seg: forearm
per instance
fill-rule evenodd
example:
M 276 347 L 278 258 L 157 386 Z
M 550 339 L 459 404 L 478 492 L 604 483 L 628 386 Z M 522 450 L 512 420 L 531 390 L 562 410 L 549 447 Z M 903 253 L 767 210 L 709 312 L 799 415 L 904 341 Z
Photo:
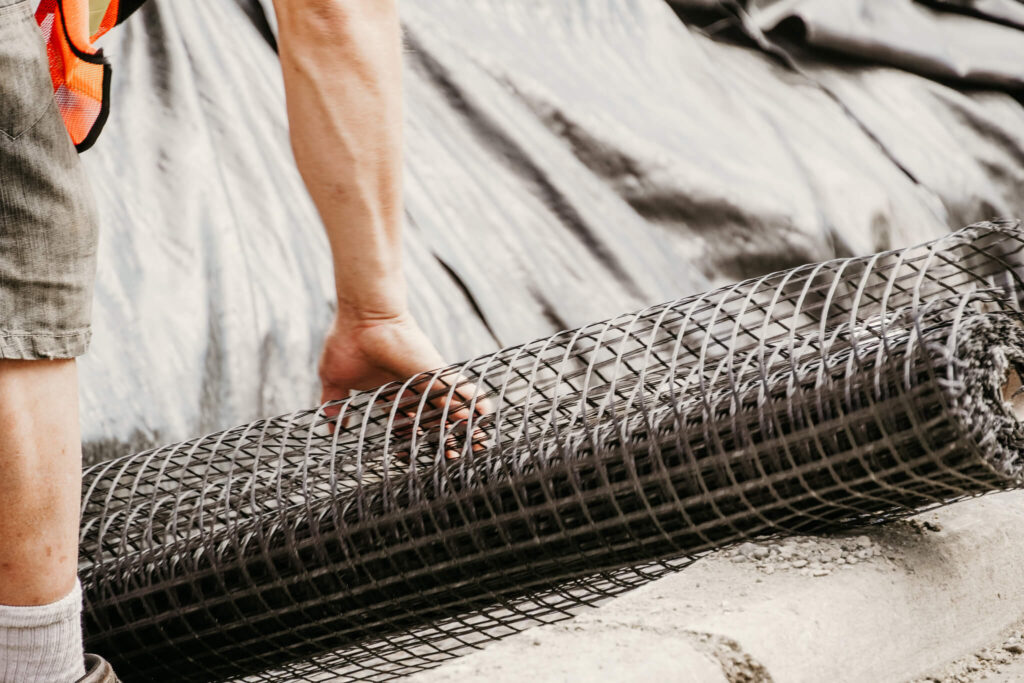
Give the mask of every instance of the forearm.
M 332 253 L 340 317 L 373 320 L 404 315 L 406 304 L 401 254 L 402 88 L 400 27 L 394 0 L 275 0 L 280 34 L 279 49 L 284 78 L 292 143 L 297 165 L 325 225 Z

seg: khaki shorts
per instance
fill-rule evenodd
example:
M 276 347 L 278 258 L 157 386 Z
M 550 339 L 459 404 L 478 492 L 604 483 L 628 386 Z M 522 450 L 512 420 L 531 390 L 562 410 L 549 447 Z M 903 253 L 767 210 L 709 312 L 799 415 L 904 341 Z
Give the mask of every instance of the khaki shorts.
M 97 215 L 88 182 L 55 104 L 42 34 L 33 16 L 36 3 L 31 0 L 0 0 L 0 358 L 31 359 L 76 357 L 86 351 L 90 337 L 90 317 L 97 245 Z

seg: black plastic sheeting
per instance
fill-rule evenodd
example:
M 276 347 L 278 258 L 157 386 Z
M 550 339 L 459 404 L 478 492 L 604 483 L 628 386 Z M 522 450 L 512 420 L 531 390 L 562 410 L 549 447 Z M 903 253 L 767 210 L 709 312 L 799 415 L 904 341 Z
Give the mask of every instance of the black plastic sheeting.
M 961 82 L 1021 90 L 1024 86 L 1024 7 L 1018 0 L 973 1 L 921 0 L 755 0 L 749 9 L 753 22 L 760 30 L 794 34 L 810 45 L 868 60 L 896 65 L 918 73 Z
M 401 3 L 407 34 L 407 264 L 414 312 L 449 360 L 459 359 L 767 271 L 923 241 L 975 220 L 1024 213 L 1024 111 L 1010 92 L 934 80 L 890 66 L 804 54 L 798 71 L 747 40 L 685 24 L 663 0 L 433 0 L 429 2 Z M 82 420 L 89 462 L 311 405 L 317 396 L 315 361 L 331 311 L 332 289 L 326 239 L 291 157 L 270 3 L 177 1 L 148 3 L 104 43 L 115 66 L 112 118 L 97 146 L 83 157 L 93 179 L 103 221 L 93 348 L 82 361 Z

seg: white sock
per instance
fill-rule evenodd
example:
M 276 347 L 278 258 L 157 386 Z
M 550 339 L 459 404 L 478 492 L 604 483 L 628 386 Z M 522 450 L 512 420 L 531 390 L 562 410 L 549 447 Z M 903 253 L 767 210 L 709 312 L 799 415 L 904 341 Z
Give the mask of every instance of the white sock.
M 81 623 L 82 597 L 78 581 L 70 594 L 51 604 L 39 606 L 12 606 L 0 605 L 0 683 L 74 683 L 85 675 Z

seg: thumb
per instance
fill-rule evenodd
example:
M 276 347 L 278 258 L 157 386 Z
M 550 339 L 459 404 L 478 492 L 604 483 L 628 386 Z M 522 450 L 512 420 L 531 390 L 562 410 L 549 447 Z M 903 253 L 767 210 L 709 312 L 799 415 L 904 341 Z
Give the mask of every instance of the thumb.
M 342 400 L 349 397 L 349 388 L 335 383 L 326 382 L 322 382 L 322 388 L 320 400 L 321 404 L 331 401 Z

